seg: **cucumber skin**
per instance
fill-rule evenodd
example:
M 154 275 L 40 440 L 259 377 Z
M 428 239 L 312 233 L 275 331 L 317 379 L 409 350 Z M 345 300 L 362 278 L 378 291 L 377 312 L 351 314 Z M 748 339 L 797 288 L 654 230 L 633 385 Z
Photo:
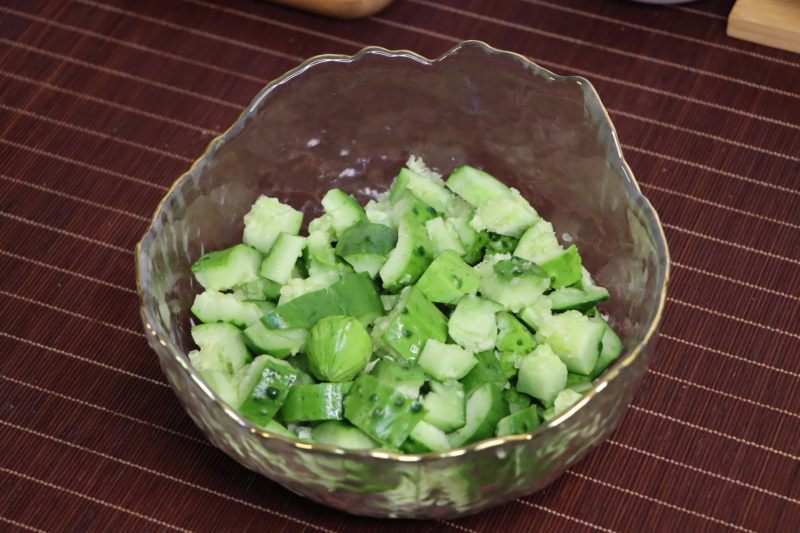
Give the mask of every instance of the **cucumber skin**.
M 453 447 L 458 447 L 494 436 L 497 423 L 508 414 L 508 406 L 503 397 L 501 389 L 494 383 L 484 383 L 481 387 L 477 388 L 468 396 L 466 405 L 467 419 L 465 426 L 448 435 L 450 443 Z M 480 418 L 473 422 L 470 418 L 470 413 L 475 411 L 479 408 L 479 404 L 488 401 L 488 406 L 485 411 L 480 413 Z
M 427 413 L 426 409 L 420 404 L 408 398 L 398 390 L 370 375 L 362 374 L 354 382 L 344 399 L 344 417 L 370 437 L 394 448 L 399 448 L 408 437 L 413 428 Z
M 416 286 L 431 302 L 450 304 L 455 304 L 465 295 L 476 293 L 480 285 L 480 276 L 476 271 L 461 259 L 457 253 L 451 250 L 447 250 L 437 257 L 428 267 L 419 279 Z
M 291 388 L 279 412 L 279 416 L 286 422 L 320 421 L 329 420 L 343 420 L 343 397 L 353 382 L 342 382 L 340 383 L 325 383 L 301 385 L 296 385 Z
M 256 359 L 267 358 L 264 369 L 260 372 L 260 377 L 248 394 L 240 394 L 243 400 L 239 408 L 240 413 L 255 425 L 262 427 L 269 423 L 281 407 L 297 378 L 297 372 L 287 363 L 273 358 L 267 355 L 263 355 Z
M 477 353 L 475 356 L 478 362 L 474 367 L 461 381 L 464 387 L 464 391 L 468 396 L 475 390 L 487 383 L 491 383 L 501 388 L 507 382 L 507 378 L 501 365 L 493 350 Z
M 512 314 L 506 311 L 502 311 L 497 314 L 498 332 L 496 348 L 502 352 L 506 352 L 518 354 L 525 354 L 529 353 L 536 347 L 537 343 L 532 333 Z
M 520 434 L 528 433 L 540 425 L 540 421 L 537 407 L 533 405 L 507 416 L 498 421 L 495 432 L 498 437 L 500 436 Z
M 376 378 L 394 387 L 410 399 L 416 399 L 419 395 L 420 390 L 425 381 L 425 376 L 423 370 L 419 366 L 413 365 L 405 365 L 388 358 L 381 358 L 373 368 L 370 374 Z
M 263 257 L 259 251 L 245 244 L 239 244 L 227 249 L 208 253 L 200 257 L 191 267 L 197 281 L 206 289 L 218 291 L 228 290 L 238 285 L 258 280 L 258 271 Z
M 386 261 L 380 270 L 380 276 L 383 282 L 383 289 L 389 292 L 397 292 L 405 286 L 414 284 L 429 266 L 433 259 L 433 246 L 423 225 L 407 215 L 401 220 L 398 231 L 398 238 L 397 245 L 389 254 Z
M 347 449 L 370 449 L 375 448 L 379 445 L 359 429 L 343 422 L 335 421 L 325 421 L 314 427 L 312 431 L 312 437 L 315 442 L 331 445 Z
M 434 339 L 442 342 L 446 340 L 448 332 L 447 322 L 443 313 L 433 304 L 415 287 L 407 289 L 393 310 L 377 332 L 373 329 L 373 334 L 378 333 L 377 342 L 389 352 L 399 358 L 412 362 L 416 361 L 428 339 Z

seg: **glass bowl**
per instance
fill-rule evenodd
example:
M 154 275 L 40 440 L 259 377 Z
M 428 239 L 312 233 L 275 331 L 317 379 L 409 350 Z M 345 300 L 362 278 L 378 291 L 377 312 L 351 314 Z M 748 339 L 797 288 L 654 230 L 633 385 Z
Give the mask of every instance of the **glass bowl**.
M 169 381 L 189 415 L 214 444 L 243 465 L 312 500 L 356 514 L 383 517 L 454 518 L 542 489 L 599 444 L 618 424 L 641 381 L 654 348 L 666 295 L 669 261 L 665 238 L 655 210 L 642 194 L 622 156 L 614 128 L 593 87 L 582 77 L 559 77 L 514 53 L 496 50 L 483 43 L 468 40 L 433 61 L 410 52 L 371 47 L 352 56 L 328 55 L 312 58 L 266 86 L 229 130 L 216 139 L 189 171 L 178 179 L 160 204 L 136 252 L 138 289 L 146 335 Z M 386 188 L 411 153 L 445 174 L 465 163 L 480 166 L 522 192 L 563 238 L 578 244 L 587 267 L 612 296 L 603 308 L 623 340 L 626 351 L 577 404 L 531 433 L 490 439 L 446 452 L 408 455 L 376 450 L 356 451 L 295 441 L 257 429 L 218 397 L 191 366 L 186 354 L 192 349 L 190 307 L 199 287 L 189 267 L 203 253 L 241 242 L 244 215 L 260 193 L 275 196 L 306 212 L 306 220 L 319 214 L 320 195 L 335 185 L 363 200 Z

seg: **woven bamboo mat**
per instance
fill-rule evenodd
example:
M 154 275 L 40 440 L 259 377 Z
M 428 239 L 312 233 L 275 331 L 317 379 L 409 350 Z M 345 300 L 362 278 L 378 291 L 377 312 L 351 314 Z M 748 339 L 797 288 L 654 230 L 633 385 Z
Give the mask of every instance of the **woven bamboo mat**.
M 676 8 L 654 8 L 622 1 L 558 0 L 400 0 L 378 16 L 356 22 L 335 22 L 254 0 L 11 0 L 0 3 L 0 530 L 97 531 L 195 530 L 200 531 L 397 531 L 414 530 L 509 531 L 798 531 L 800 522 L 800 56 L 729 39 L 723 33 L 731 1 L 707 0 Z M 311 55 L 330 52 L 352 53 L 367 44 L 410 49 L 434 57 L 466 37 L 525 54 L 558 73 L 585 75 L 595 84 L 616 123 L 628 161 L 664 221 L 674 262 L 669 301 L 653 366 L 621 427 L 609 440 L 545 491 L 480 514 L 444 524 L 361 519 L 315 505 L 248 471 L 206 443 L 176 401 L 142 335 L 134 287 L 133 248 L 164 191 L 217 133 L 227 127 L 264 83 Z

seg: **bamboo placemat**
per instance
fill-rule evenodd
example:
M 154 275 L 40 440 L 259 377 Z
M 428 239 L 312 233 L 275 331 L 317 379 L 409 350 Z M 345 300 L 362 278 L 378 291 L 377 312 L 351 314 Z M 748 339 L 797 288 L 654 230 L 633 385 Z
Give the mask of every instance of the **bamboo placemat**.
M 205 531 L 397 531 L 414 530 L 511 531 L 797 531 L 800 523 L 800 56 L 726 38 L 724 25 L 731 1 L 706 0 L 686 7 L 658 8 L 629 3 L 580 0 L 400 0 L 380 15 L 363 21 L 335 22 L 254 0 L 13 0 L 0 3 L 0 530 L 102 531 L 179 529 Z M 664 221 L 674 263 L 668 306 L 653 367 L 620 428 L 611 439 L 545 491 L 474 516 L 446 523 L 373 520 L 349 516 L 311 503 L 242 468 L 207 443 L 179 406 L 142 334 L 135 293 L 132 249 L 166 188 L 267 81 L 311 55 L 330 52 L 352 53 L 367 44 L 411 49 L 432 57 L 469 37 L 524 54 L 559 73 L 584 75 L 594 83 L 616 122 L 628 161 Z

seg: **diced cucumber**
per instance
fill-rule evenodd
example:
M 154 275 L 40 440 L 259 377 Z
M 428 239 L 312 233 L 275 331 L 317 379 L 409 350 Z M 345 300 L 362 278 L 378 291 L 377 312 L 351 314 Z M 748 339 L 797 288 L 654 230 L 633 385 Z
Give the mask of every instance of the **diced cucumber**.
M 280 409 L 297 378 L 297 372 L 289 363 L 267 355 L 262 355 L 255 358 L 242 378 L 239 391 L 242 402 L 238 410 L 255 425 L 261 427 L 266 425 Z
M 554 315 L 546 321 L 537 332 L 550 346 L 571 372 L 588 375 L 592 373 L 599 356 L 603 337 L 606 327 L 602 322 L 594 321 L 574 310 Z
M 415 365 L 401 363 L 393 360 L 385 356 L 377 362 L 370 373 L 372 375 L 379 380 L 392 386 L 404 395 L 410 399 L 416 400 L 419 396 L 420 390 L 425 381 L 425 376 L 422 368 Z
M 567 387 L 571 387 L 582 384 L 587 383 L 591 383 L 591 378 L 587 375 L 572 373 L 568 373 L 566 385 Z
M 582 273 L 581 268 L 581 258 L 575 245 L 573 245 L 565 250 L 560 250 L 546 256 L 539 257 L 538 265 L 552 277 L 552 287 L 557 288 L 568 286 L 580 281 Z
M 537 407 L 533 405 L 502 418 L 497 424 L 496 431 L 496 436 L 514 435 L 528 433 L 540 425 L 540 421 Z
M 412 430 L 404 447 L 407 453 L 422 453 L 445 450 L 451 448 L 446 433 L 433 425 L 421 419 Z
M 258 270 L 263 257 L 259 251 L 244 244 L 239 244 L 227 249 L 208 253 L 199 258 L 191 267 L 196 279 L 205 289 L 219 291 L 227 290 L 241 284 L 251 282 L 258 279 Z
M 262 263 L 259 271 L 259 275 L 282 285 L 286 283 L 291 276 L 293 270 L 298 259 L 301 255 L 305 244 L 305 238 L 285 233 L 281 233 L 277 238 L 270 252 Z
M 341 383 L 324 383 L 292 386 L 280 410 L 280 417 L 286 422 L 318 421 L 329 420 L 341 420 L 343 416 L 342 402 L 345 394 L 352 384 L 350 381 Z
M 563 412 L 576 403 L 583 395 L 571 389 L 563 389 L 556 397 L 553 403 L 553 406 L 556 414 Z
M 389 312 L 393 308 L 394 308 L 396 304 L 399 299 L 399 294 L 382 294 L 380 296 L 383 306 L 385 312 Z
M 448 250 L 455 252 L 459 257 L 463 257 L 466 253 L 463 245 L 460 240 L 457 231 L 441 217 L 437 217 L 429 220 L 425 223 L 426 229 L 433 246 L 435 257 Z
M 532 263 L 519 258 L 506 258 L 502 255 L 491 256 L 487 255 L 482 263 L 475 268 L 481 274 L 480 291 L 484 297 L 498 303 L 505 309 L 516 312 L 532 304 L 549 288 L 550 280 L 541 270 Z
M 396 246 L 389 254 L 387 259 L 380 270 L 380 276 L 383 282 L 384 289 L 390 292 L 397 292 L 403 287 L 415 283 L 433 260 L 433 248 L 424 226 L 407 215 L 400 221 L 398 232 L 398 238 Z
M 192 313 L 203 322 L 227 322 L 237 326 L 243 327 L 261 318 L 262 312 L 259 306 L 253 303 L 240 300 L 232 294 L 218 292 L 210 290 L 206 290 L 196 296 L 191 309 Z
M 311 329 L 306 351 L 308 362 L 308 367 L 314 377 L 321 381 L 334 382 L 343 382 L 350 381 L 358 374 L 364 370 L 374 352 L 370 335 L 360 321 L 353 317 L 345 316 L 329 316 L 318 321 Z
M 350 195 L 339 189 L 335 188 L 328 191 L 321 200 L 325 213 L 331 216 L 333 227 L 337 236 L 341 237 L 344 231 L 359 221 L 366 220 L 366 214 L 364 210 L 351 194 Z
M 602 344 L 599 357 L 590 375 L 592 379 L 597 377 L 615 360 L 622 354 L 624 347 L 620 338 L 614 330 L 603 320 L 598 318 L 592 320 L 603 323 L 604 327 L 604 331 L 601 343 Z
M 476 354 L 475 358 L 479 361 L 466 376 L 462 380 L 465 392 L 468 396 L 473 391 L 486 383 L 491 383 L 501 388 L 506 384 L 507 380 L 504 370 L 497 356 L 494 351 L 490 350 Z
M 561 250 L 561 246 L 559 244 L 552 226 L 549 222 L 540 219 L 537 223 L 527 229 L 520 239 L 514 252 L 514 256 L 538 263 L 540 259 Z
M 503 390 L 503 396 L 509 406 L 509 412 L 512 414 L 527 408 L 532 405 L 531 398 L 528 396 L 519 392 L 513 388 Z
M 473 268 L 468 265 L 453 250 L 447 250 L 437 257 L 430 265 L 419 279 L 416 286 L 430 301 L 439 303 L 456 304 L 464 295 L 473 294 L 477 291 L 480 283 L 480 276 Z
M 242 333 L 239 329 L 230 324 L 221 322 L 197 325 L 192 328 L 191 333 L 194 342 L 200 347 L 201 353 L 211 361 L 215 360 L 219 361 L 219 370 L 223 370 L 229 375 L 248 363 L 251 358 L 244 341 Z
M 428 410 L 423 420 L 437 427 L 444 432 L 450 432 L 463 426 L 466 422 L 465 413 L 465 396 L 463 385 L 457 381 L 440 382 L 436 381 L 430 381 L 430 390 L 423 399 L 423 406 Z
M 373 440 L 367 435 L 356 427 L 346 423 L 335 421 L 327 421 L 321 423 L 313 428 L 311 434 L 314 441 L 322 444 L 326 444 L 346 449 L 370 449 L 378 447 L 378 443 Z
M 408 218 L 415 221 L 424 227 L 425 223 L 439 215 L 435 209 L 422 201 L 409 191 L 405 191 L 398 200 L 393 203 L 391 215 L 394 227 L 398 227 L 404 218 Z
M 423 176 L 407 168 L 400 169 L 400 171 L 393 184 L 389 197 L 390 201 L 396 202 L 407 191 L 412 193 L 423 202 L 440 212 L 445 212 L 452 199 L 452 194 L 444 185 L 444 181 Z
M 250 210 L 244 217 L 244 225 L 243 242 L 251 246 L 265 254 L 269 252 L 277 238 L 282 233 L 297 235 L 302 225 L 303 214 L 290 206 L 282 203 L 277 199 L 262 195 L 256 201 Z
M 487 230 L 494 233 L 514 237 L 520 237 L 524 231 L 539 220 L 539 215 L 529 203 L 516 190 L 512 189 L 507 195 L 482 201 L 476 208 L 475 214 L 470 223 L 471 227 L 477 231 Z
M 264 426 L 263 429 L 269 432 L 286 437 L 296 439 L 298 438 L 298 435 L 288 429 L 280 423 L 273 419 Z
M 600 287 L 596 287 L 585 289 L 580 289 L 573 287 L 562 287 L 555 290 L 548 295 L 550 299 L 552 310 L 557 311 L 562 311 L 575 309 L 583 311 L 591 308 L 599 303 L 605 301 L 609 298 L 609 294 L 607 290 Z
M 519 354 L 511 352 L 496 352 L 499 364 L 504 376 L 508 380 L 513 380 L 518 373 L 518 369 L 525 354 Z
M 234 408 L 238 408 L 240 403 L 238 389 L 234 379 L 227 371 L 220 369 L 219 358 L 215 355 L 208 357 L 208 355 L 197 350 L 192 350 L 188 355 L 191 362 L 214 392 L 224 401 Z
M 272 329 L 295 328 L 309 329 L 319 320 L 327 316 L 342 315 L 355 317 L 367 324 L 383 313 L 383 307 L 374 283 L 367 274 L 354 273 L 345 275 L 327 288 L 305 294 L 277 307 L 274 311 L 266 315 L 263 320 L 266 326 Z
M 448 188 L 473 206 L 477 206 L 486 201 L 507 196 L 511 192 L 510 188 L 486 172 L 470 166 L 466 165 L 455 170 L 449 177 L 446 183 L 447 188 Z
M 323 273 L 313 275 L 306 278 L 293 278 L 288 280 L 280 289 L 280 298 L 277 304 L 281 305 L 293 300 L 305 294 L 321 290 L 331 286 L 340 279 L 340 275 L 335 272 L 328 271 Z
M 506 311 L 502 311 L 496 314 L 498 329 L 496 348 L 502 352 L 507 352 L 517 354 L 525 354 L 529 353 L 535 348 L 537 343 L 529 330 L 512 314 Z
M 364 207 L 366 216 L 369 221 L 376 224 L 380 224 L 391 227 L 396 227 L 392 214 L 392 204 L 387 200 L 378 201 L 370 199 Z
M 456 231 L 465 251 L 464 260 L 469 264 L 475 264 L 483 258 L 484 247 L 488 241 L 488 236 L 486 232 L 476 232 L 469 224 L 469 218 L 461 217 L 451 218 L 447 219 L 448 224 Z
M 404 442 L 414 427 L 425 415 L 426 411 L 421 404 L 408 398 L 395 388 L 367 374 L 363 374 L 357 378 L 344 398 L 344 417 L 372 438 L 397 449 Z
M 395 307 L 385 319 L 376 323 L 372 333 L 375 344 L 383 348 L 394 356 L 412 362 L 416 360 L 421 352 L 426 341 L 432 339 L 443 342 L 447 339 L 448 330 L 446 318 L 436 306 L 426 299 L 422 292 L 415 287 L 411 287 L 403 290 Z
M 495 313 L 503 308 L 499 304 L 474 296 L 467 296 L 461 299 L 450 317 L 448 324 L 448 332 L 451 338 L 466 349 L 475 353 L 494 348 L 497 335 L 497 327 Z
M 397 242 L 397 232 L 388 226 L 372 223 L 365 220 L 358 222 L 344 231 L 336 247 L 336 253 L 350 264 L 356 272 L 366 272 L 374 278 L 385 261 L 389 253 L 395 246 Z
M 565 388 L 567 377 L 567 367 L 547 344 L 539 344 L 532 353 L 523 359 L 520 367 L 516 386 L 517 390 L 540 400 L 546 405 L 550 405 L 560 391 Z
M 543 325 L 552 315 L 550 298 L 547 296 L 542 296 L 530 305 L 522 310 L 519 315 L 523 322 L 536 331 L 538 331 Z
M 497 423 L 508 414 L 508 407 L 502 395 L 501 389 L 492 383 L 486 383 L 476 389 L 468 396 L 466 404 L 466 422 L 464 426 L 448 435 L 448 439 L 452 447 L 456 448 L 477 441 L 494 436 Z
M 252 281 L 238 285 L 233 288 L 233 295 L 242 300 L 275 300 L 279 298 L 281 285 L 265 278 L 259 277 Z
M 417 363 L 423 368 L 428 375 L 440 381 L 444 381 L 452 379 L 458 380 L 467 375 L 478 362 L 474 355 L 470 352 L 457 345 L 443 343 L 434 339 L 429 339 L 425 344 Z
M 323 231 L 310 232 L 306 240 L 309 265 L 315 264 L 319 267 L 326 267 L 332 269 L 336 267 L 336 257 L 334 249 L 331 245 L 331 235 Z
M 284 358 L 296 354 L 304 349 L 308 338 L 308 331 L 304 329 L 279 329 L 273 330 L 268 328 L 260 321 L 255 321 L 244 330 L 244 339 L 247 345 L 254 353 L 261 354 L 268 354 L 280 358 Z
M 510 236 L 490 233 L 488 235 L 488 240 L 486 244 L 486 254 L 511 254 L 516 248 L 519 239 Z

